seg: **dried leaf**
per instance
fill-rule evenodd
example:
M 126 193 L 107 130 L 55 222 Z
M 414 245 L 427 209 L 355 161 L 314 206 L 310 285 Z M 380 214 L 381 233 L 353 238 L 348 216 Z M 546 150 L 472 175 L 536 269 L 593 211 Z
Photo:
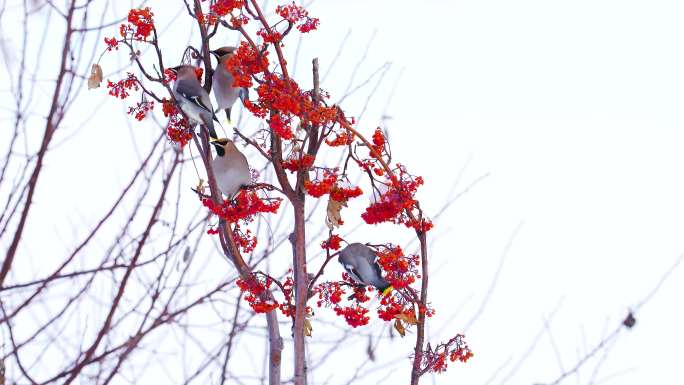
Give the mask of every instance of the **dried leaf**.
M 99 64 L 94 63 L 96 64 L 92 64 L 90 77 L 88 79 L 88 87 L 89 91 L 91 89 L 98 88 L 103 79 L 103 74 L 102 69 L 99 65 Z
M 310 337 L 311 337 L 312 333 L 312 327 L 311 323 L 309 319 L 305 319 L 304 322 L 304 335 Z
M 329 199 L 327 209 L 326 224 L 331 231 L 335 228 L 338 227 L 342 224 L 341 211 L 342 207 L 347 207 L 346 202 L 341 202 L 333 199 Z
M 405 322 L 408 324 L 413 325 L 417 325 L 418 323 L 414 313 L 407 315 L 403 313 L 402 313 L 395 315 L 395 319 L 396 318 Z
M 204 194 L 205 188 L 206 187 L 204 183 L 206 182 L 202 179 L 199 179 L 199 181 L 195 189 L 197 193 L 202 194 Z
M 395 319 L 394 325 L 394 329 L 403 337 L 405 336 L 406 332 L 406 331 L 402 323 L 399 319 Z

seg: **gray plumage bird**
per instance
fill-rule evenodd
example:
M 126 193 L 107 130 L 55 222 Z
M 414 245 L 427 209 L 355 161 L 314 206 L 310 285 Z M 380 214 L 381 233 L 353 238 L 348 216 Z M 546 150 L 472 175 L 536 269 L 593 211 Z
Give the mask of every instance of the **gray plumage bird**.
M 225 138 L 220 139 L 211 139 L 210 143 L 215 146 L 218 156 L 212 160 L 212 167 L 218 187 L 224 195 L 231 199 L 244 186 L 248 186 L 251 182 L 251 175 L 247 160 L 244 154 L 240 152 L 232 140 Z
M 351 275 L 354 280 L 363 285 L 372 285 L 384 294 L 390 291 L 392 287 L 382 276 L 381 269 L 377 262 L 377 254 L 369 247 L 360 243 L 352 243 L 339 252 L 338 259 L 347 272 Z
M 214 120 L 218 121 L 213 111 L 213 108 L 208 94 L 201 85 L 197 78 L 194 66 L 188 65 L 181 65 L 170 69 L 176 74 L 176 80 L 173 89 L 173 93 L 180 109 L 191 119 L 198 123 L 203 124 L 207 127 L 211 138 L 217 138 L 213 122 Z
M 233 55 L 236 48 L 231 46 L 225 46 L 210 52 L 216 57 L 218 63 L 213 73 L 212 82 L 213 92 L 217 102 L 217 109 L 223 109 L 229 122 L 231 121 L 231 109 L 238 98 L 244 99 L 247 94 L 247 88 L 233 87 L 234 78 L 226 66 L 226 61 Z

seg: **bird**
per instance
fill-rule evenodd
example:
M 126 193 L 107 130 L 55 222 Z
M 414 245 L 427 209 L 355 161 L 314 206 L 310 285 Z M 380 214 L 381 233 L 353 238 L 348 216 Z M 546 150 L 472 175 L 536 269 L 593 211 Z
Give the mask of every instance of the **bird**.
M 225 138 L 211 138 L 210 143 L 216 148 L 217 156 L 212 161 L 212 167 L 217 184 L 222 193 L 230 199 L 244 186 L 248 186 L 251 182 L 251 175 L 248 163 L 244 154 L 240 152 L 232 140 Z
M 381 269 L 377 261 L 377 254 L 369 247 L 360 243 L 352 243 L 339 252 L 338 260 L 355 281 L 361 284 L 373 286 L 384 294 L 389 293 L 393 288 L 382 276 Z
M 210 138 L 218 138 L 214 128 L 213 120 L 218 121 L 213 111 L 213 108 L 208 94 L 198 81 L 194 66 L 188 65 L 180 65 L 171 69 L 176 75 L 176 80 L 173 89 L 173 94 L 181 110 L 191 119 L 206 126 L 209 132 Z
M 231 121 L 231 111 L 232 107 L 239 97 L 243 99 L 247 97 L 247 89 L 233 86 L 234 77 L 226 66 L 226 61 L 233 55 L 236 48 L 231 46 L 226 46 L 210 51 L 216 58 L 218 62 L 213 74 L 212 81 L 213 92 L 217 102 L 217 109 L 223 109 L 229 122 Z

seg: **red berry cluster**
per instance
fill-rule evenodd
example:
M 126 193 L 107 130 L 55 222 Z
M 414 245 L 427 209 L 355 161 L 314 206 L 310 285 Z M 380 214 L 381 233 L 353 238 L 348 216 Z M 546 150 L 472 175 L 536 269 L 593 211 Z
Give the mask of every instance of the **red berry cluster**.
M 414 177 L 408 173 L 402 165 L 397 165 L 397 169 L 399 176 L 394 182 L 389 183 L 389 187 L 387 191 L 381 195 L 377 201 L 366 208 L 365 212 L 360 215 L 367 224 L 376 224 L 384 222 L 389 222 L 404 225 L 424 232 L 432 229 L 432 223 L 426 219 L 411 218 L 408 212 L 415 211 L 419 211 L 417 206 L 418 202 L 415 198 L 416 191 L 424 182 L 422 176 Z
M 296 308 L 292 302 L 292 296 L 294 285 L 294 281 L 292 276 L 288 276 L 282 284 L 282 288 L 281 288 L 284 298 L 283 302 L 279 304 L 279 310 L 287 317 L 292 317 L 294 314 Z
M 105 43 L 107 46 L 107 50 L 110 51 L 117 49 L 118 51 L 118 45 L 119 41 L 114 37 L 109 38 L 107 37 L 104 38 Z
M 407 287 L 420 277 L 418 270 L 418 266 L 420 262 L 420 258 L 416 255 L 405 256 L 400 246 L 385 245 L 380 247 L 377 253 L 378 257 L 377 261 L 384 271 L 386 280 L 396 289 L 401 289 Z
M 153 110 L 154 106 L 154 101 L 144 101 L 142 102 L 138 102 L 136 106 L 129 107 L 128 112 L 129 115 L 134 115 L 136 120 L 141 121 L 146 117 L 147 113 Z
M 317 198 L 319 198 L 326 194 L 330 194 L 330 198 L 339 202 L 345 202 L 349 199 L 361 196 L 364 192 L 357 186 L 345 187 L 340 183 L 338 182 L 340 178 L 337 168 L 321 168 L 318 170 L 322 171 L 322 178 L 311 180 L 306 180 L 304 183 L 304 187 L 308 195 Z
M 318 285 L 313 289 L 313 293 L 317 294 L 318 296 L 317 306 L 320 307 L 324 305 L 327 307 L 333 307 L 338 305 L 342 300 L 342 296 L 346 293 L 340 282 L 328 281 L 330 282 L 324 282 Z
M 220 204 L 216 204 L 210 199 L 203 199 L 202 202 L 211 212 L 230 223 L 235 224 L 232 233 L 237 247 L 248 253 L 254 250 L 257 244 L 257 238 L 253 235 L 249 229 L 242 231 L 241 224 L 246 225 L 253 220 L 254 216 L 261 213 L 276 213 L 282 200 L 281 198 L 262 198 L 258 196 L 256 192 L 243 190 L 236 195 L 235 199 L 231 200 L 227 200 Z M 208 234 L 216 234 L 219 232 L 215 229 L 209 229 Z
M 162 99 L 162 109 L 164 116 L 169 118 L 167 125 L 167 137 L 173 142 L 178 144 L 182 148 L 192 139 L 193 133 L 188 121 L 172 101 L 168 99 Z
M 353 305 L 346 307 L 338 307 L 334 309 L 337 315 L 345 316 L 344 317 L 347 324 L 355 328 L 359 326 L 366 325 L 370 319 L 367 315 L 369 310 L 363 306 L 357 305 Z
M 127 78 L 120 80 L 115 83 L 109 80 L 108 81 L 107 87 L 109 90 L 109 95 L 122 99 L 126 98 L 130 95 L 128 91 L 133 90 L 139 90 L 138 81 L 137 77 L 132 73 L 127 73 Z
M 210 11 L 216 15 L 216 16 L 221 17 L 225 16 L 233 11 L 233 10 L 240 9 L 244 6 L 244 0 L 217 0 L 214 4 L 210 6 Z
M 415 317 L 415 313 L 413 305 L 409 303 L 401 295 L 388 295 L 381 298 L 381 305 L 377 312 L 379 318 L 385 321 L 391 321 L 397 318 L 401 315 L 404 315 L 408 317 Z
M 313 165 L 315 160 L 314 156 L 307 154 L 303 154 L 301 158 L 299 158 L 299 152 L 292 152 L 290 157 L 282 161 L 283 168 L 291 172 L 296 172 L 300 170 L 306 170 L 310 169 Z
M 241 227 L 240 223 L 235 223 L 233 230 L 233 239 L 237 247 L 241 249 L 245 253 L 250 253 L 256 248 L 258 240 L 252 233 L 250 229 L 243 231 Z
M 244 298 L 256 313 L 265 313 L 274 310 L 279 306 L 278 302 L 273 299 L 268 299 L 265 293 L 272 286 L 273 282 L 269 277 L 262 277 L 255 274 L 251 274 L 246 278 L 237 279 L 236 283 L 241 291 L 246 293 Z
M 270 128 L 284 140 L 291 140 L 295 138 L 292 129 L 292 124 L 295 118 L 299 119 L 300 124 L 304 126 L 314 125 L 323 126 L 333 125 L 337 117 L 337 108 L 329 107 L 321 103 L 314 103 L 311 91 L 302 91 L 298 84 L 291 78 L 287 78 L 275 73 L 265 72 L 257 89 L 258 100 L 244 104 L 246 108 L 256 116 L 260 118 L 268 118 Z M 234 56 L 228 59 L 228 68 L 235 77 L 234 86 L 238 84 L 237 76 L 245 77 L 247 73 L 253 75 L 262 72 L 267 71 L 268 61 L 263 62 L 264 66 L 258 66 L 254 68 L 247 68 L 237 66 L 231 62 L 241 63 L 247 59 L 241 59 L 241 52 L 237 52 Z M 251 78 L 245 79 L 244 83 L 251 82 Z M 255 55 L 252 51 L 248 57 Z
M 226 67 L 231 73 L 234 79 L 233 84 L 234 87 L 250 87 L 253 85 L 252 76 L 268 71 L 268 51 L 264 49 L 259 51 L 246 42 L 241 42 L 240 46 L 236 50 L 233 55 L 228 58 L 225 63 Z
M 308 180 L 304 182 L 304 187 L 308 195 L 318 198 L 322 196 L 330 193 L 337 182 L 337 169 L 323 169 L 323 175 L 321 179 L 315 180 Z
M 340 249 L 341 245 L 342 238 L 340 236 L 333 234 L 331 234 L 329 238 L 321 243 L 321 247 L 324 249 L 331 250 L 336 250 Z
M 202 202 L 204 206 L 208 208 L 211 212 L 230 223 L 235 223 L 239 221 L 251 222 L 254 216 L 260 213 L 276 213 L 282 200 L 281 198 L 262 198 L 258 196 L 256 192 L 244 190 L 237 194 L 234 200 L 227 200 L 222 203 L 217 205 L 211 199 L 203 199 Z
M 131 38 L 130 39 L 138 41 L 146 41 L 146 40 L 154 29 L 154 23 L 152 18 L 153 14 L 149 7 L 139 9 L 130 9 L 128 16 L 128 24 L 120 24 L 120 34 L 125 39 Z
M 284 19 L 293 24 L 297 24 L 297 28 L 301 33 L 306 33 L 316 29 L 319 25 L 319 19 L 309 17 L 308 12 L 303 7 L 296 5 L 294 3 L 284 6 L 278 6 L 275 11 Z
M 354 140 L 354 135 L 344 132 L 341 133 L 336 133 L 336 136 L 332 139 L 327 139 L 326 138 L 325 143 L 332 147 L 342 146 L 346 146 L 351 144 Z
M 452 362 L 458 361 L 466 363 L 474 355 L 466 343 L 462 334 L 458 334 L 447 342 L 438 344 L 434 349 L 428 343 L 426 351 L 421 352 L 421 369 L 426 372 L 440 373 L 446 371 L 448 366 L 448 360 Z
M 338 316 L 343 316 L 345 320 L 350 326 L 355 327 L 366 325 L 371 318 L 367 315 L 369 310 L 361 304 L 371 300 L 367 293 L 375 291 L 372 287 L 359 286 L 348 274 L 343 273 L 343 282 L 324 282 L 318 285 L 313 289 L 313 293 L 318 296 L 317 306 L 320 307 L 324 306 L 333 309 Z M 352 288 L 353 292 L 349 299 L 353 302 L 345 307 L 340 304 L 348 295 L 346 288 Z
M 261 28 L 263 29 L 261 29 L 257 31 L 257 35 L 261 37 L 265 43 L 273 43 L 273 44 L 277 43 L 281 41 L 283 37 L 282 34 L 273 28 L 269 29 Z
M 237 28 L 241 25 L 247 23 L 248 18 L 242 14 L 242 9 L 245 4 L 245 0 L 216 0 L 209 6 L 209 11 L 206 15 L 200 8 L 197 12 L 196 18 L 200 23 L 211 26 L 216 24 L 221 18 L 230 15 L 230 20 L 233 27 Z M 244 23 L 235 24 L 235 21 L 244 19 Z M 238 15 L 233 14 L 233 10 L 241 10 Z M 205 2 L 208 0 L 203 0 L 201 1 Z
M 349 199 L 361 196 L 364 192 L 357 186 L 347 188 L 343 187 L 342 188 L 339 184 L 335 184 L 330 192 L 330 198 L 337 201 L 341 202 L 345 202 Z

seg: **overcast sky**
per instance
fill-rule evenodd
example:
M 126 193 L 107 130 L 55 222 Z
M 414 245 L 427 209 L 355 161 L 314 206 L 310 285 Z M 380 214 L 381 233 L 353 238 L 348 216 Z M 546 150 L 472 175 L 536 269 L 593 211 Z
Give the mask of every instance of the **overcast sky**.
M 549 382 L 568 369 L 647 296 L 684 250 L 684 23 L 684 4 L 680 1 L 524 0 L 490 1 L 317 0 L 310 6 L 310 14 L 321 19 L 321 28 L 303 41 L 296 76 L 308 80 L 310 58 L 319 57 L 323 74 L 331 64 L 341 42 L 350 33 L 340 57 L 323 85 L 337 101 L 345 92 L 353 69 L 369 45 L 369 54 L 358 69 L 355 85 L 391 62 L 361 121 L 361 129 L 368 134 L 386 117 L 395 157 L 427 181 L 419 196 L 428 215 L 476 181 L 436 222 L 432 255 L 431 299 L 438 312 L 430 329 L 431 341 L 444 340 L 464 330 L 488 297 L 486 307 L 465 334 L 476 356 L 465 365 L 455 364 L 435 381 L 440 384 L 528 384 Z M 627 385 L 682 383 L 684 376 L 676 365 L 684 338 L 684 272 L 681 266 L 638 313 L 636 327 L 621 334 L 600 367 L 594 382 Z M 84 107 L 100 106 L 102 113 L 88 129 L 79 129 L 64 145 L 64 157 L 51 163 L 41 182 L 53 186 L 61 207 L 52 207 L 55 217 L 74 225 L 99 206 L 97 199 L 78 199 L 67 186 L 86 184 L 84 197 L 112 195 L 129 173 L 124 160 L 110 162 L 118 143 L 130 143 L 133 133 L 120 125 L 121 106 L 103 94 L 82 102 Z M 380 76 L 376 77 L 343 103 L 350 115 L 360 115 Z M 93 176 L 83 183 L 83 174 L 64 175 L 49 170 L 81 168 L 84 156 L 92 157 Z M 46 231 L 62 240 L 70 228 L 51 222 L 37 225 L 29 238 Z M 596 361 L 590 362 L 577 378 L 569 378 L 565 383 L 590 384 Z M 161 9 L 161 0 L 150 2 L 159 24 L 177 11 Z M 406 383 L 409 360 L 386 383 Z M 393 355 L 409 356 L 412 342 L 393 343 Z M 174 39 L 190 40 L 181 27 L 166 40 L 182 50 Z M 108 149 L 83 145 L 103 138 L 113 141 Z M 25 253 L 38 253 L 43 245 L 27 246 Z M 349 347 L 351 355 L 364 353 L 361 345 Z M 526 361 L 520 361 L 536 339 L 537 344 Z M 285 48 L 295 51 L 296 39 Z M 388 232 L 368 235 L 382 239 Z M 155 132 L 138 133 L 149 139 Z

